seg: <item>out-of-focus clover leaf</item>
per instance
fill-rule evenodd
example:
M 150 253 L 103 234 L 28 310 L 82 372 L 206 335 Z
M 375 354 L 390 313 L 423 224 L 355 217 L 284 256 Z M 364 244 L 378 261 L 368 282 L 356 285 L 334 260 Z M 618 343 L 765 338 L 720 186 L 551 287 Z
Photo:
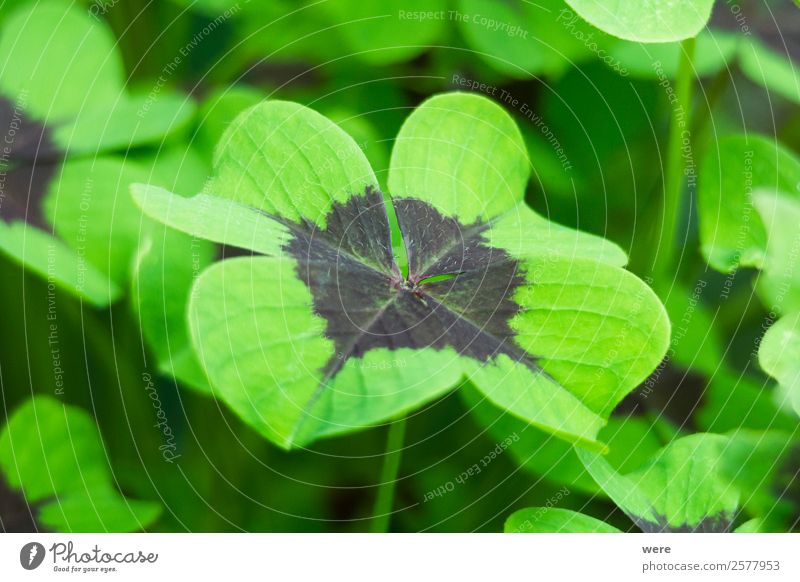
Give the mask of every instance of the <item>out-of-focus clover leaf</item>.
M 766 231 L 765 253 L 757 283 L 757 289 L 767 309 L 775 315 L 800 310 L 800 202 L 796 195 L 792 196 L 779 190 L 756 190 L 753 194 L 753 203 Z
M 643 532 L 680 531 L 729 531 L 738 510 L 740 494 L 722 476 L 723 457 L 730 440 L 725 436 L 707 433 L 699 433 L 680 438 L 670 443 L 655 455 L 649 463 L 633 472 L 620 475 L 601 455 L 582 449 L 576 451 L 593 477 L 609 496 L 632 520 Z
M 0 204 L 0 250 L 27 268 L 95 305 L 104 305 L 116 299 L 126 284 L 137 241 L 141 215 L 129 202 L 125 194 L 130 176 L 139 181 L 150 176 L 136 164 L 100 155 L 110 150 L 129 148 L 163 139 L 187 123 L 194 107 L 185 98 L 158 91 L 136 96 L 127 93 L 124 74 L 113 35 L 101 21 L 90 16 L 86 11 L 58 2 L 47 1 L 22 6 L 7 19 L 0 31 L 0 127 L 5 145 L 0 162 L 3 180 Z M 98 156 L 95 160 L 73 158 L 80 153 Z
M 782 411 L 774 401 L 775 392 L 771 382 L 759 381 L 744 374 L 722 367 L 710 379 L 704 390 L 696 415 L 696 425 L 702 431 L 723 433 L 742 428 L 757 430 L 777 430 L 792 431 L 797 425 L 796 418 Z
M 133 96 L 127 91 L 125 74 L 114 36 L 102 21 L 91 17 L 88 12 L 58 1 L 44 1 L 23 6 L 5 21 L 0 31 L 0 127 L 4 132 L 15 118 L 19 118 L 10 159 L 5 161 L 60 159 L 64 153 L 90 153 L 115 149 L 121 150 L 159 140 L 185 126 L 192 116 L 194 107 L 190 101 L 167 91 L 155 90 Z
M 649 288 L 621 267 L 626 256 L 609 242 L 549 223 L 521 203 L 530 168 L 519 130 L 501 107 L 480 96 L 455 93 L 430 98 L 409 117 L 395 142 L 388 183 L 409 258 L 409 273 L 401 273 L 392 256 L 387 212 L 372 169 L 358 145 L 336 125 L 314 111 L 293 103 L 270 101 L 244 112 L 223 136 L 215 156 L 214 177 L 203 194 L 188 201 L 155 187 L 137 187 L 133 194 L 146 213 L 182 230 L 267 255 L 226 260 L 207 269 L 195 284 L 189 310 L 192 338 L 215 392 L 243 418 L 276 444 L 288 448 L 387 420 L 435 398 L 468 377 L 489 400 L 530 423 L 566 439 L 600 449 L 596 435 L 616 403 L 651 371 L 666 350 L 668 327 L 665 311 Z
M 762 528 L 778 531 L 786 531 L 796 519 L 800 504 L 793 492 L 797 487 L 797 476 L 800 469 L 800 445 L 798 428 L 796 424 L 791 432 L 778 430 L 758 431 L 746 429 L 738 429 L 729 433 L 729 442 L 721 459 L 720 472 L 731 488 L 742 491 L 741 502 L 751 517 L 762 519 Z
M 0 502 L 0 529 L 9 532 L 37 531 L 78 532 L 121 532 L 141 530 L 155 521 L 162 510 L 157 503 L 126 498 L 115 488 L 100 434 L 93 419 L 81 409 L 63 404 L 50 397 L 36 396 L 16 410 L 0 433 Z
M 209 161 L 212 157 L 213 150 L 220 136 L 239 113 L 255 105 L 264 99 L 265 95 L 257 89 L 244 85 L 236 85 L 214 91 L 204 100 L 198 112 L 197 146 L 203 153 L 207 153 Z
M 8 176 L 6 197 L 3 201 L 0 225 L 0 248 L 25 267 L 95 305 L 104 305 L 117 298 L 126 284 L 142 226 L 140 213 L 127 196 L 128 183 L 150 178 L 145 168 L 133 162 L 111 157 L 99 157 L 92 159 L 72 160 L 62 164 L 43 165 L 13 169 Z
M 756 39 L 750 39 L 743 43 L 739 51 L 741 69 L 751 80 L 763 86 L 781 96 L 796 103 L 800 103 L 800 75 L 797 71 L 798 63 L 793 61 L 786 55 L 769 48 Z
M 711 266 L 719 271 L 728 272 L 739 266 L 764 267 L 767 248 L 767 237 L 763 221 L 754 207 L 753 191 L 761 189 L 773 192 L 781 191 L 790 196 L 797 196 L 800 183 L 800 162 L 794 154 L 779 144 L 775 139 L 754 135 L 725 136 L 709 149 L 701 165 L 698 194 L 698 209 L 700 221 L 700 235 L 702 252 Z

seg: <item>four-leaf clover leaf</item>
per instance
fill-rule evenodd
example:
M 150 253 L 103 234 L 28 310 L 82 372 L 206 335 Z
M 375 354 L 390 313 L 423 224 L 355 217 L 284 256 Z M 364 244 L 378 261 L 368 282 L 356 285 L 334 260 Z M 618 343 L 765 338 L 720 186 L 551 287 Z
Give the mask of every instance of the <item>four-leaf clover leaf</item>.
M 202 193 L 188 200 L 154 186 L 134 185 L 134 196 L 147 214 L 190 234 L 250 251 L 250 255 L 217 262 L 203 272 L 194 285 L 188 313 L 193 343 L 216 395 L 272 442 L 287 448 L 379 423 L 410 411 L 456 387 L 466 377 L 489 400 L 527 422 L 570 441 L 601 449 L 597 434 L 614 406 L 653 370 L 665 353 L 670 328 L 664 309 L 650 288 L 623 268 L 627 256 L 613 243 L 554 224 L 534 212 L 522 201 L 531 166 L 518 127 L 501 106 L 477 95 L 454 93 L 431 97 L 411 114 L 400 131 L 392 153 L 388 183 L 392 205 L 388 206 L 368 161 L 353 140 L 335 124 L 309 108 L 289 102 L 266 101 L 241 114 L 222 137 L 215 154 L 213 178 Z M 396 216 L 408 256 L 408 271 L 404 273 L 392 253 L 389 210 Z

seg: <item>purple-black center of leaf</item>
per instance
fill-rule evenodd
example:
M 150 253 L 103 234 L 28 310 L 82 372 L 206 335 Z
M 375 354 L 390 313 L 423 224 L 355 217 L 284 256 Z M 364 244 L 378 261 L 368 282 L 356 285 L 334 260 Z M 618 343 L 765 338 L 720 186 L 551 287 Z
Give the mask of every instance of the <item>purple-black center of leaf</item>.
M 327 321 L 325 335 L 334 342 L 336 352 L 325 368 L 327 378 L 337 374 L 348 358 L 362 358 L 368 351 L 382 348 L 393 350 L 404 348 L 441 350 L 450 348 L 460 355 L 485 362 L 503 354 L 537 369 L 535 360 L 515 346 L 509 321 L 520 309 L 513 299 L 515 289 L 524 282 L 519 263 L 503 250 L 489 246 L 482 237 L 488 226 L 480 222 L 466 225 L 443 215 L 431 205 L 418 199 L 403 198 L 392 201 L 408 255 L 408 275 L 402 275 L 392 252 L 390 227 L 382 193 L 368 188 L 365 193 L 333 207 L 327 216 L 324 230 L 309 222 L 287 223 L 294 235 L 285 248 L 297 261 L 297 273 L 312 293 L 315 312 Z

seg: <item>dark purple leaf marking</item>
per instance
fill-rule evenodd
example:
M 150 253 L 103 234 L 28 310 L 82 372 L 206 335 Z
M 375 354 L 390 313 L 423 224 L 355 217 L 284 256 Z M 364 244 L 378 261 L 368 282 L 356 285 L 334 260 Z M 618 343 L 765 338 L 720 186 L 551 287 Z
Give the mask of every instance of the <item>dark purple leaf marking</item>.
M 335 343 L 336 355 L 326 364 L 323 385 L 341 369 L 348 358 L 359 358 L 372 349 L 428 348 L 441 349 L 450 347 L 460 354 L 485 362 L 501 353 L 540 371 L 535 360 L 514 345 L 509 321 L 520 309 L 511 297 L 524 280 L 519 264 L 504 251 L 487 245 L 481 236 L 488 226 L 478 223 L 465 226 L 441 214 L 427 203 L 414 199 L 398 199 L 394 204 L 409 258 L 409 274 L 404 278 L 392 254 L 390 228 L 382 194 L 370 188 L 364 194 L 335 205 L 327 216 L 324 230 L 309 222 L 299 224 L 283 221 L 295 234 L 285 249 L 298 261 L 297 273 L 312 293 L 315 312 L 327 321 L 325 335 Z
M 47 230 L 42 211 L 42 202 L 57 168 L 56 164 L 45 161 L 56 153 L 56 149 L 52 143 L 49 133 L 42 124 L 26 117 L 24 108 L 0 96 L 0 219 L 6 222 L 23 221 L 40 228 Z

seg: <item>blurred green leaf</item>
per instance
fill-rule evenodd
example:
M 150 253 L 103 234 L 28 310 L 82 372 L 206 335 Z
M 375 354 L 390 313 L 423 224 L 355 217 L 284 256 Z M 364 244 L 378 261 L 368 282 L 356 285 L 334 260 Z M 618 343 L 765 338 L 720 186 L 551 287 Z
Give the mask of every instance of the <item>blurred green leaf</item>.
M 729 272 L 739 266 L 752 266 L 762 268 L 765 262 L 767 238 L 763 222 L 754 208 L 753 191 L 757 189 L 785 192 L 796 197 L 800 183 L 800 162 L 794 154 L 779 144 L 776 139 L 755 135 L 732 135 L 723 137 L 707 151 L 701 165 L 698 195 L 698 209 L 700 221 L 700 236 L 703 254 L 712 267 L 723 272 Z
M 645 43 L 621 40 L 610 45 L 608 53 L 617 63 L 633 76 L 648 79 L 656 79 L 663 82 L 663 79 L 675 79 L 682 48 L 679 42 L 661 43 Z M 716 30 L 704 30 L 697 37 L 697 43 L 692 61 L 692 75 L 698 78 L 718 73 L 735 60 L 741 40 L 734 34 Z
M 778 380 L 786 395 L 788 405 L 792 407 L 796 414 L 800 415 L 800 313 L 791 313 L 782 317 L 768 329 L 761 342 L 759 349 L 759 363 L 766 372 Z
M 64 405 L 51 397 L 37 396 L 20 407 L 13 413 L 0 434 L 0 469 L 9 485 L 23 495 L 26 502 L 34 511 L 40 527 L 65 532 L 94 531 L 132 531 L 144 528 L 158 517 L 160 510 L 159 504 L 125 499 L 114 489 L 106 455 L 100 435 L 93 419 L 81 409 Z
M 739 52 L 739 60 L 741 69 L 747 77 L 756 83 L 795 103 L 800 103 L 800 76 L 797 71 L 797 64 L 792 61 L 787 54 L 781 54 L 769 48 L 757 39 L 751 37 L 741 44 Z
M 729 442 L 725 436 L 706 433 L 698 433 L 677 439 L 662 449 L 648 464 L 633 472 L 623 475 L 615 471 L 601 455 L 578 449 L 578 454 L 594 478 L 618 506 L 645 532 L 670 531 L 728 531 L 739 507 L 739 492 L 729 486 L 722 476 L 722 459 Z
M 587 59 L 592 55 L 591 47 L 598 50 L 606 38 L 604 34 L 573 15 L 563 0 L 540 0 L 536 2 L 495 2 L 491 0 L 459 0 L 456 21 L 470 48 L 491 66 L 501 72 L 513 77 L 524 78 L 540 75 L 557 75 Z
M 758 190 L 753 193 L 753 202 L 766 231 L 766 244 L 762 270 L 757 279 L 757 288 L 765 306 L 773 316 L 800 310 L 800 227 L 800 200 L 780 191 L 770 190 Z
M 573 511 L 554 507 L 545 507 L 537 508 L 520 509 L 507 518 L 504 529 L 505 533 L 622 533 L 620 530 L 601 521 L 587 515 Z

